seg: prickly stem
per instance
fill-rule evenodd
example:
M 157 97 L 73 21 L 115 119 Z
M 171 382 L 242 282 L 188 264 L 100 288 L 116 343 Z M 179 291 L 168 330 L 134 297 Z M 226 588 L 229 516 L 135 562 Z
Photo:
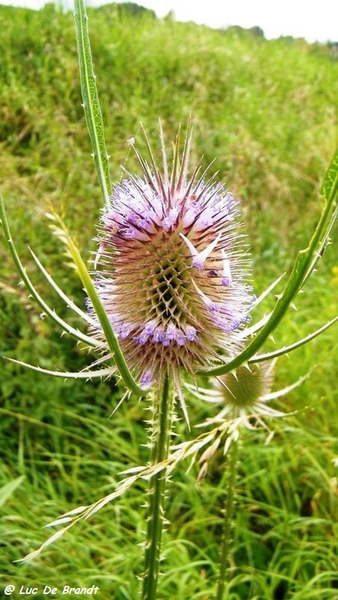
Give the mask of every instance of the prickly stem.
M 239 440 L 233 440 L 229 450 L 229 461 L 228 478 L 226 494 L 223 529 L 223 534 L 221 550 L 221 555 L 219 576 L 217 593 L 215 599 L 216 600 L 224 600 L 224 592 L 228 567 L 229 552 L 231 543 L 231 531 L 236 479 L 237 471 L 238 449 Z
M 143 585 L 142 600 L 155 600 L 159 571 L 161 548 L 162 533 L 165 520 L 164 506 L 166 482 L 166 471 L 162 470 L 150 479 L 146 542 L 145 549 L 145 567 Z M 173 409 L 173 399 L 172 388 L 170 377 L 166 374 L 158 387 L 157 393 L 153 393 L 153 400 L 151 430 L 151 464 L 154 465 L 160 463 L 168 457 L 170 442 L 171 428 Z

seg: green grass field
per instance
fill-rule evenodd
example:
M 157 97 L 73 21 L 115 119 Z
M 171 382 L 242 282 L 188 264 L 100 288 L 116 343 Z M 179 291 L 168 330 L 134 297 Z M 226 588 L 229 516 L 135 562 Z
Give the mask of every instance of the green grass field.
M 192 114 L 194 126 L 193 159 L 202 158 L 205 166 L 215 159 L 211 168 L 241 202 L 245 230 L 252 250 L 256 295 L 290 267 L 297 251 L 308 243 L 321 209 L 320 185 L 337 145 L 338 62 L 328 47 L 288 38 L 268 41 L 243 30 L 216 31 L 190 23 L 177 23 L 171 18 L 156 20 L 151 12 L 136 14 L 108 5 L 88 10 L 92 49 L 114 182 L 121 177 L 120 164 L 135 169 L 127 140 L 134 135 L 142 148 L 141 121 L 158 150 L 158 118 L 162 120 L 167 139 L 172 140 L 180 123 L 184 127 Z M 125 469 L 148 462 L 146 406 L 133 397 L 108 419 L 121 396 L 113 381 L 90 383 L 53 379 L 0 359 L 0 590 L 13 583 L 18 599 L 20 586 L 38 587 L 41 599 L 43 586 L 57 587 L 61 597 L 63 587 L 99 587 L 98 599 L 137 600 L 143 563 L 145 484 L 139 484 L 87 521 L 80 523 L 30 564 L 13 563 L 43 543 L 50 533 L 42 527 L 66 511 L 90 503 L 113 491 Z M 337 326 L 277 362 L 275 390 L 289 385 L 315 367 L 303 384 L 273 406 L 290 415 L 267 423 L 268 430 L 244 431 L 241 441 L 227 600 L 338 600 L 338 349 Z M 75 273 L 71 270 L 44 214 L 52 207 L 61 214 L 83 250 L 83 256 L 89 259 L 102 203 L 82 110 L 73 16 L 49 5 L 40 11 L 0 6 L 0 168 L 1 190 L 20 255 L 40 292 L 74 327 L 79 324 L 42 280 L 28 250 L 29 245 L 67 293 L 84 307 L 85 297 Z M 206 478 L 197 486 L 198 467 L 184 463 L 173 473 L 167 499 L 168 526 L 164 536 L 164 558 L 158 598 L 175 600 L 210 600 L 216 592 L 222 512 L 227 475 L 226 462 L 220 449 L 210 464 Z M 93 358 L 45 319 L 22 286 L 0 237 L 0 354 L 49 369 L 79 371 Z M 336 233 L 314 273 L 267 349 L 293 342 L 337 316 L 338 254 Z M 193 398 L 187 399 L 192 431 L 181 420 L 177 427 L 180 441 L 197 436 L 196 425 L 212 415 L 212 408 Z M 263 307 L 264 312 L 271 310 L 272 298 Z

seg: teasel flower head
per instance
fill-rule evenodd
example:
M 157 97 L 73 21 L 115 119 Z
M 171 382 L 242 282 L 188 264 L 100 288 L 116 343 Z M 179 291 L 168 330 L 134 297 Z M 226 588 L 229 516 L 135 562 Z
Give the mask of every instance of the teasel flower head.
M 207 170 L 201 173 L 200 163 L 188 176 L 192 128 L 188 128 L 181 156 L 179 132 L 174 145 L 171 170 L 168 164 L 162 130 L 160 126 L 162 170 L 157 165 L 146 135 L 145 137 L 150 160 L 146 161 L 132 141 L 132 146 L 142 170 L 142 176 L 134 176 L 125 170 L 125 178 L 113 188 L 110 205 L 102 215 L 98 238 L 99 244 L 94 275 L 96 289 L 116 334 L 129 366 L 142 385 L 152 384 L 166 372 L 172 374 L 179 392 L 179 372 L 181 368 L 193 375 L 195 367 L 223 362 L 233 356 L 242 344 L 239 332 L 248 321 L 250 308 L 253 302 L 252 288 L 247 284 L 249 273 L 249 262 L 247 248 L 240 231 L 238 203 L 222 184 L 207 176 Z M 98 326 L 95 334 L 99 339 L 102 334 Z
M 212 385 L 207 388 L 197 387 L 190 384 L 185 384 L 193 395 L 204 401 L 217 405 L 220 409 L 215 416 L 207 419 L 203 425 L 231 423 L 230 430 L 235 433 L 234 437 L 236 437 L 241 426 L 251 429 L 256 425 L 265 427 L 265 418 L 286 416 L 285 414 L 269 406 L 269 402 L 283 396 L 302 383 L 305 377 L 301 378 L 296 383 L 277 391 L 272 391 L 276 359 L 243 365 L 233 371 L 212 379 Z
M 259 402 L 264 401 L 264 399 L 271 389 L 273 381 L 273 362 L 265 362 L 261 363 L 254 363 L 250 365 L 241 366 L 234 371 L 226 374 L 216 380 L 216 384 L 222 397 L 224 403 L 231 406 L 234 412 L 240 414 L 242 410 L 252 410 Z

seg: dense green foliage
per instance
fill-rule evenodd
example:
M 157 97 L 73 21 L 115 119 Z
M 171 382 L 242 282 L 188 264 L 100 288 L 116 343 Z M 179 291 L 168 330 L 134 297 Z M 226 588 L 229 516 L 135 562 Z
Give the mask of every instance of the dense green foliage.
M 194 159 L 203 156 L 205 166 L 215 159 L 212 168 L 242 202 L 246 231 L 252 248 L 257 294 L 289 267 L 297 250 L 307 243 L 321 209 L 320 185 L 337 141 L 338 62 L 327 47 L 290 39 L 268 40 L 240 30 L 219 31 L 166 19 L 158 21 L 151 12 L 130 12 L 108 5 L 88 11 L 93 55 L 111 161 L 112 179 L 121 178 L 120 163 L 134 168 L 127 141 L 132 136 L 140 138 L 140 120 L 156 147 L 159 116 L 169 140 L 192 113 L 194 125 Z M 144 488 L 140 486 L 71 532 L 31 564 L 16 565 L 12 563 L 43 542 L 49 534 L 40 528 L 66 510 L 92 502 L 115 488 L 123 469 L 147 462 L 145 407 L 133 398 L 108 419 L 120 396 L 113 382 L 87 383 L 49 379 L 2 360 L 0 364 L 0 448 L 2 464 L 0 479 L 0 571 L 5 577 L 1 584 L 100 587 L 100 599 L 137 599 L 143 563 L 139 543 L 144 539 Z M 267 445 L 267 431 L 245 432 L 241 444 L 229 599 L 305 600 L 337 598 L 338 491 L 337 476 L 338 395 L 336 330 L 331 330 L 278 363 L 276 389 L 291 383 L 315 366 L 308 380 L 275 406 L 293 415 L 268 424 L 274 434 Z M 43 215 L 51 205 L 63 214 L 69 227 L 75 234 L 88 258 L 101 204 L 81 103 L 73 17 L 49 5 L 39 12 L 0 6 L 0 174 L 2 190 L 16 242 L 29 272 L 56 309 L 76 323 L 39 277 L 27 248 L 29 244 L 67 292 L 83 306 L 83 293 Z M 174 474 L 168 501 L 168 526 L 164 542 L 166 558 L 159 590 L 159 598 L 208 600 L 215 591 L 223 491 L 227 475 L 221 450 L 210 465 L 206 479 L 196 487 L 196 467 L 186 473 L 187 464 Z M 51 369 L 76 371 L 92 360 L 84 350 L 42 318 L 22 287 L 2 243 L 0 247 L 0 353 Z M 275 341 L 279 347 L 307 334 L 337 315 L 338 252 L 332 244 L 297 302 L 297 310 L 288 316 Z M 177 428 L 182 440 L 197 433 L 193 426 L 212 414 L 212 408 L 188 400 L 192 426 L 190 434 L 182 421 Z M 2 488 L 23 475 L 15 489 Z

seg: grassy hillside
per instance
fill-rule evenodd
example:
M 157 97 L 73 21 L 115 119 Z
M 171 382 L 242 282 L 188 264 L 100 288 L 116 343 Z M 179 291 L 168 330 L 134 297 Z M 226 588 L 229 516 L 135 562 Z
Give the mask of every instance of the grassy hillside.
M 297 250 L 307 243 L 321 209 L 320 185 L 337 143 L 338 62 L 327 47 L 290 39 L 268 40 L 240 30 L 216 31 L 195 24 L 156 19 L 151 11 L 131 12 L 110 5 L 88 10 L 93 56 L 104 120 L 113 181 L 121 178 L 120 164 L 135 168 L 126 140 L 133 136 L 142 144 L 140 122 L 144 125 L 154 146 L 158 148 L 158 118 L 162 119 L 167 139 L 172 140 L 180 123 L 184 126 L 191 113 L 194 124 L 193 159 L 202 158 L 205 166 L 215 159 L 211 168 L 241 201 L 245 228 L 252 250 L 255 289 L 260 292 L 289 267 Z M 143 488 L 136 488 L 123 501 L 107 507 L 92 520 L 75 529 L 30 565 L 13 565 L 13 561 L 37 547 L 48 535 L 40 528 L 66 510 L 89 503 L 112 490 L 122 470 L 147 461 L 144 407 L 132 398 L 108 421 L 118 395 L 113 382 L 87 383 L 53 380 L 1 360 L 0 365 L 0 507 L 0 561 L 1 585 L 100 586 L 100 599 L 137 599 L 142 568 Z M 268 425 L 275 434 L 266 445 L 267 431 L 245 433 L 242 444 L 233 547 L 233 573 L 228 599 L 304 600 L 337 598 L 338 489 L 337 484 L 338 386 L 336 328 L 278 362 L 276 390 L 295 381 L 315 365 L 309 379 L 275 406 L 293 415 Z M 40 12 L 0 6 L 0 181 L 12 228 L 24 262 L 43 293 L 64 316 L 69 314 L 40 280 L 27 248 L 29 244 L 54 276 L 81 305 L 85 304 L 80 284 L 66 264 L 59 244 L 50 232 L 44 214 L 51 204 L 63 215 L 82 246 L 85 257 L 89 255 L 102 202 L 95 174 L 81 102 L 73 16 L 47 4 Z M 165 539 L 166 560 L 159 598 L 208 600 L 213 594 L 217 571 L 220 518 L 226 475 L 221 451 L 210 466 L 206 480 L 196 488 L 196 470 L 176 472 L 168 503 L 169 524 Z M 0 353 L 51 369 L 76 371 L 88 364 L 88 354 L 39 316 L 39 312 L 18 282 L 18 277 L 1 241 L 0 250 Z M 336 238 L 319 266 L 276 339 L 278 347 L 311 332 L 337 314 L 338 255 Z M 192 426 L 211 414 L 205 407 L 191 400 Z M 1 487 L 16 481 L 14 490 Z M 182 424 L 182 437 L 189 435 Z

